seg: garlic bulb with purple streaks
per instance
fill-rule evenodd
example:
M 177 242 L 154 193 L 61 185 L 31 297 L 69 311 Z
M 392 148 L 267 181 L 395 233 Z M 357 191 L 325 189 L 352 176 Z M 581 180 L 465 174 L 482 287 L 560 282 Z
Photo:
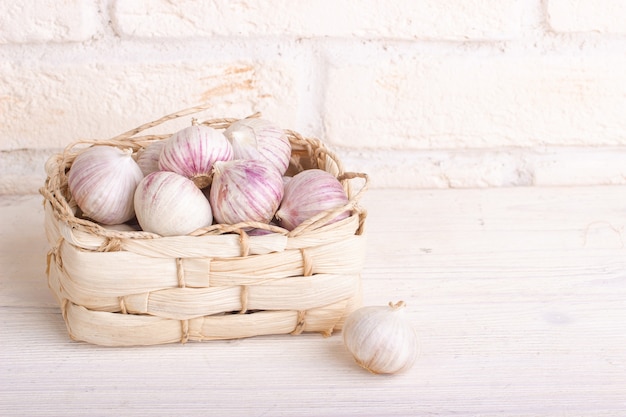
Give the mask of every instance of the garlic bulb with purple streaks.
M 353 356 L 357 364 L 373 373 L 380 374 L 391 374 L 409 369 L 414 363 L 418 355 L 418 341 L 416 332 L 409 321 L 404 317 L 405 302 L 401 301 L 395 304 L 390 302 L 388 306 L 372 306 L 362 307 L 353 312 L 347 317 L 342 330 L 344 345 Z
M 291 156 L 291 145 L 283 129 L 268 120 L 255 118 L 249 118 L 236 121 L 227 128 L 224 133 L 233 146 L 233 159 L 254 159 L 268 162 L 275 167 L 281 174 L 285 173 L 288 167 Z
M 216 162 L 214 166 L 214 177 L 209 193 L 209 198 L 216 221 L 223 224 L 235 224 L 240 222 L 255 221 L 265 223 L 270 223 L 278 207 L 283 196 L 283 184 L 282 175 L 272 166 L 268 163 L 256 160 L 246 160 L 242 159 L 223 162 Z
M 159 165 L 159 160 L 161 152 L 165 144 L 165 141 L 161 140 L 152 143 L 147 146 L 139 151 L 137 155 L 137 163 L 145 176 L 153 172 L 160 170 Z
M 285 183 L 284 190 L 284 196 L 276 216 L 280 226 L 288 230 L 292 230 L 306 220 L 323 211 L 345 206 L 349 201 L 341 183 L 331 174 L 320 169 L 309 169 L 298 173 Z M 347 211 L 330 220 L 329 223 L 335 222 L 348 217 L 351 214 Z
M 232 159 L 233 155 L 232 146 L 222 132 L 207 126 L 194 124 L 176 133 L 166 141 L 159 159 L 159 166 L 161 170 L 172 171 L 193 180 L 199 189 L 210 185 L 213 164 L 218 161 L 227 161 Z
M 68 187 L 71 194 L 84 215 L 100 223 L 108 225 L 124 223 L 134 217 L 133 196 L 136 188 L 143 177 L 141 169 L 132 157 L 132 150 L 122 150 L 112 146 L 99 145 L 90 147 L 77 155 L 68 173 Z
M 195 185 L 193 181 L 181 175 L 167 171 L 158 171 L 147 175 L 139 184 L 134 195 L 134 202 L 137 219 L 142 230 L 166 236 L 186 235 L 198 229 L 212 224 L 212 211 L 209 202 L 201 190 Z

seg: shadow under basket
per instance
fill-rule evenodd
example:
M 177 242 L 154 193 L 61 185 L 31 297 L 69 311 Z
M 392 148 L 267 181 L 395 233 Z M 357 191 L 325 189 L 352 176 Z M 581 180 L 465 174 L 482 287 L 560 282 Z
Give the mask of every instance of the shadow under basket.
M 60 306 L 71 339 L 107 346 L 153 345 L 180 342 L 243 338 L 261 335 L 297 334 L 314 331 L 328 336 L 341 328 L 346 316 L 361 305 L 361 273 L 365 256 L 365 238 L 363 234 L 366 211 L 357 203 L 369 184 L 366 174 L 345 172 L 340 161 L 320 140 L 303 137 L 296 132 L 284 130 L 292 145 L 292 156 L 288 174 L 314 168 L 325 170 L 340 180 L 349 198 L 346 206 L 320 213 L 291 231 L 276 226 L 252 222 L 233 225 L 215 224 L 183 236 L 165 237 L 139 230 L 123 230 L 102 226 L 82 216 L 68 190 L 67 174 L 76 156 L 92 145 L 108 145 L 132 150 L 135 155 L 153 142 L 169 138 L 171 134 L 137 136 L 143 131 L 171 120 L 201 111 L 205 107 L 197 107 L 169 115 L 108 140 L 75 142 L 59 154 L 53 155 L 46 164 L 47 179 L 40 191 L 44 198 L 46 235 L 51 248 L 47 260 L 48 283 Z M 213 119 L 198 123 L 222 130 L 238 119 Z M 333 224 L 328 222 L 347 210 L 352 214 L 348 217 Z M 265 234 L 248 234 L 250 228 L 265 229 Z

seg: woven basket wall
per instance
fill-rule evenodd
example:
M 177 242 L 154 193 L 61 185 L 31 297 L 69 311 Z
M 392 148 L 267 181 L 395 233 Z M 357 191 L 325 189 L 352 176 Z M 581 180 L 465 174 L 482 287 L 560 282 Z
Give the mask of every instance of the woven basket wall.
M 101 226 L 80 216 L 80 212 L 68 191 L 67 173 L 78 154 L 96 143 L 132 149 L 135 153 L 153 142 L 167 139 L 171 134 L 137 136 L 143 131 L 160 124 L 205 109 L 198 107 L 167 116 L 106 141 L 82 141 L 73 143 L 61 153 L 51 156 L 46 165 L 47 179 L 40 191 L 44 197 L 46 234 L 50 247 L 47 270 L 49 286 L 59 303 L 71 339 L 109 346 L 148 345 L 178 342 L 241 338 L 261 335 L 317 332 L 328 335 L 341 327 L 346 316 L 361 304 L 360 276 L 366 251 L 363 230 L 366 213 L 357 203 L 367 187 L 367 175 L 346 172 L 338 158 L 317 139 L 306 138 L 293 131 L 285 131 L 292 145 L 292 158 L 288 173 L 294 174 L 304 169 L 319 168 L 331 173 L 341 180 L 350 200 L 346 206 L 319 214 L 292 231 L 254 222 L 226 225 L 215 224 L 184 236 L 164 237 L 148 232 L 119 230 Z M 218 129 L 224 129 L 237 119 L 218 119 L 199 122 Z M 251 236 L 244 231 L 251 227 L 266 229 L 273 233 Z M 351 216 L 339 222 L 328 224 L 329 220 L 349 209 Z

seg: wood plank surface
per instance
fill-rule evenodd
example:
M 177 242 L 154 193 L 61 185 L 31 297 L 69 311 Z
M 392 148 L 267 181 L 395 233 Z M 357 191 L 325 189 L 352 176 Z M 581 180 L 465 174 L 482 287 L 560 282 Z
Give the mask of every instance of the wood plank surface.
M 511 188 L 472 190 L 370 190 L 362 203 L 369 211 L 367 222 L 368 255 L 363 275 L 364 303 L 370 305 L 405 300 L 408 315 L 419 333 L 421 354 L 413 369 L 403 374 L 384 376 L 371 375 L 355 365 L 344 349 L 340 333 L 326 339 L 317 334 L 257 337 L 249 339 L 128 348 L 105 348 L 69 340 L 58 308 L 47 287 L 44 270 L 47 247 L 43 231 L 41 196 L 0 196 L 0 415 L 10 416 L 425 416 L 617 416 L 626 413 L 626 252 L 623 233 L 626 222 L 626 186 L 559 188 Z

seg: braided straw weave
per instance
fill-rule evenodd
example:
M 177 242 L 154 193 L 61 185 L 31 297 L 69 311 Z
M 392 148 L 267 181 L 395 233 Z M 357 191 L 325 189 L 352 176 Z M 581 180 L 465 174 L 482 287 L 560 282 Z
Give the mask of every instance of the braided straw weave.
M 61 153 L 52 156 L 46 164 L 47 179 L 40 191 L 44 198 L 46 235 L 50 246 L 47 271 L 49 287 L 58 300 L 70 337 L 75 340 L 110 346 L 149 345 L 179 342 L 242 338 L 260 335 L 319 332 L 327 336 L 340 329 L 346 316 L 361 304 L 360 275 L 364 261 L 365 245 L 363 230 L 366 213 L 357 203 L 369 184 L 365 174 L 345 172 L 339 159 L 317 139 L 306 138 L 293 131 L 285 131 L 293 147 L 289 173 L 293 174 L 304 169 L 319 168 L 331 173 L 341 181 L 349 197 L 348 205 L 313 216 L 291 232 L 276 226 L 253 222 L 231 225 L 215 224 L 184 236 L 164 237 L 144 231 L 124 231 L 105 228 L 81 216 L 67 188 L 67 173 L 78 154 L 96 143 L 131 149 L 135 153 L 153 142 L 168 138 L 172 134 L 136 136 L 143 131 L 171 120 L 205 110 L 203 105 L 172 114 L 105 141 L 81 141 L 71 144 Z M 224 129 L 237 119 L 215 119 L 198 122 L 219 129 Z M 349 209 L 353 215 L 339 222 L 327 224 L 329 220 Z M 251 236 L 244 231 L 251 227 L 265 229 L 273 233 Z

